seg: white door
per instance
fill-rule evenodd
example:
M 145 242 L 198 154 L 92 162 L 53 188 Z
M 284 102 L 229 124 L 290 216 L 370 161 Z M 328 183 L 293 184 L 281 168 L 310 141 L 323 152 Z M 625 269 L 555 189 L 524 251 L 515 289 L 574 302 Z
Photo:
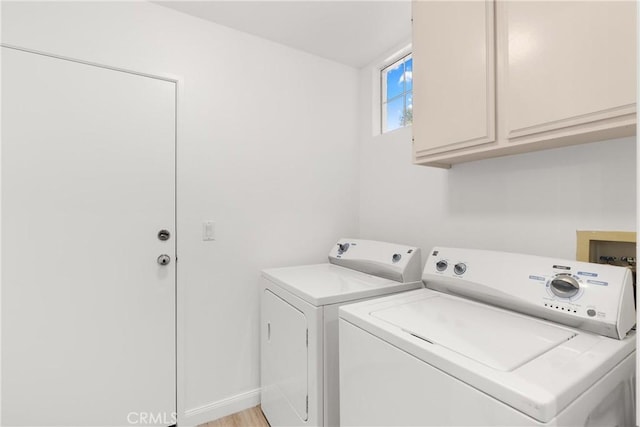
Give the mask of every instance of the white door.
M 175 308 L 175 83 L 129 73 L 2 47 L 2 384 L 2 425 L 171 425 L 176 406 Z M 170 264 L 161 266 L 156 260 L 161 253 L 170 256 Z M 172 236 L 164 242 L 157 237 L 160 229 L 167 229 Z

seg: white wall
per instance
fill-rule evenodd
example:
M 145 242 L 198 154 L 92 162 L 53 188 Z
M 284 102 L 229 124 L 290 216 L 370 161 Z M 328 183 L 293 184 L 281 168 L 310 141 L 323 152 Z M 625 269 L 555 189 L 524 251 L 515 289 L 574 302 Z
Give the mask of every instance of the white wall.
M 455 246 L 509 251 L 575 259 L 576 230 L 636 230 L 636 152 L 635 137 L 456 165 L 448 170 L 411 165 L 411 129 L 407 128 L 374 137 L 372 120 L 377 82 L 374 69 L 371 65 L 360 71 L 360 237 L 401 242 L 421 247 L 425 257 L 433 246 Z
M 180 369 L 184 376 L 179 405 L 190 415 L 188 422 L 204 422 L 257 400 L 258 376 L 258 274 L 263 267 L 323 261 L 336 238 L 349 235 L 414 244 L 426 251 L 435 245 L 467 246 L 573 258 L 576 229 L 635 230 L 635 140 L 631 138 L 459 165 L 449 171 L 410 165 L 410 128 L 372 138 L 372 74 L 369 68 L 358 73 L 353 69 L 154 5 L 130 2 L 2 3 L 2 42 L 52 53 L 153 74 L 181 76 L 182 82 L 178 160 L 178 284 L 185 309 L 181 328 L 184 360 Z M 216 221 L 217 241 L 201 242 L 201 220 Z
M 2 43 L 152 74 L 180 76 L 183 83 L 179 107 L 178 178 L 178 278 L 179 296 L 184 308 L 180 325 L 183 361 L 180 371 L 184 377 L 179 403 L 191 422 L 204 422 L 258 401 L 259 374 L 258 299 L 257 284 L 261 268 L 291 264 L 323 262 L 329 249 L 339 236 L 356 235 L 358 205 L 357 70 L 152 4 L 132 2 L 14 3 L 2 2 Z M 217 241 L 201 241 L 201 221 L 215 220 Z

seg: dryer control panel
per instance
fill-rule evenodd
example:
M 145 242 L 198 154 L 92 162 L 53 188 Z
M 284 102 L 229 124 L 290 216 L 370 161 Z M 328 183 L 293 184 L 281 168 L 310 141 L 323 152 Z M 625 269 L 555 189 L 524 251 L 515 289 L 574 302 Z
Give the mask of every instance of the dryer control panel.
M 331 249 L 329 253 L 329 262 L 341 266 L 373 275 L 405 283 L 421 281 L 421 253 L 420 248 L 384 242 L 358 239 L 341 238 Z
M 422 277 L 426 287 L 448 293 L 460 295 L 505 308 L 608 336 L 622 339 L 635 324 L 636 313 L 633 292 L 632 272 L 624 267 L 557 259 L 528 255 L 482 250 L 436 247 L 429 255 Z

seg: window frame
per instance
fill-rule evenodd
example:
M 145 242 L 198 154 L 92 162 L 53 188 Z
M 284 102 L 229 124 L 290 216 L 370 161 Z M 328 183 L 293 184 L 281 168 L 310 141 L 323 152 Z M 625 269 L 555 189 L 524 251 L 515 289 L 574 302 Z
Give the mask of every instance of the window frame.
M 411 126 L 412 122 L 391 130 L 386 129 L 387 121 L 386 107 L 388 103 L 397 99 L 403 99 L 403 106 L 402 111 L 405 115 L 407 110 L 406 100 L 406 96 L 409 95 L 413 96 L 413 84 L 410 90 L 406 90 L 406 81 L 404 85 L 402 92 L 390 99 L 386 99 L 387 93 L 387 73 L 386 71 L 400 63 L 406 68 L 406 62 L 413 59 L 413 52 L 411 48 L 408 49 L 404 49 L 391 59 L 383 63 L 379 68 L 378 74 L 380 95 L 379 100 L 379 115 L 380 125 L 379 130 L 380 134 L 385 134 L 400 129 Z

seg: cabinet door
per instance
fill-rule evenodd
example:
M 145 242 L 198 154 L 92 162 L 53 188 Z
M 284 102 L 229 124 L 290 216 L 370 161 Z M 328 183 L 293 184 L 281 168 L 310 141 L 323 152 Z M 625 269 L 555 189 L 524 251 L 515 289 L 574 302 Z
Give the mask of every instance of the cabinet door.
M 501 108 L 507 127 L 507 137 L 513 141 L 551 138 L 558 135 L 557 130 L 579 134 L 589 130 L 584 125 L 593 124 L 612 127 L 621 126 L 616 118 L 634 122 L 636 97 L 636 7 L 633 1 L 552 1 L 519 2 L 502 3 L 498 16 L 498 25 L 506 25 L 507 51 L 505 81 L 506 91 L 505 108 Z
M 412 7 L 413 17 L 414 97 L 414 117 L 413 124 L 414 146 L 414 161 L 420 164 L 428 155 L 494 142 L 495 138 L 495 84 L 494 61 L 494 5 L 492 1 L 426 1 L 414 0 Z

